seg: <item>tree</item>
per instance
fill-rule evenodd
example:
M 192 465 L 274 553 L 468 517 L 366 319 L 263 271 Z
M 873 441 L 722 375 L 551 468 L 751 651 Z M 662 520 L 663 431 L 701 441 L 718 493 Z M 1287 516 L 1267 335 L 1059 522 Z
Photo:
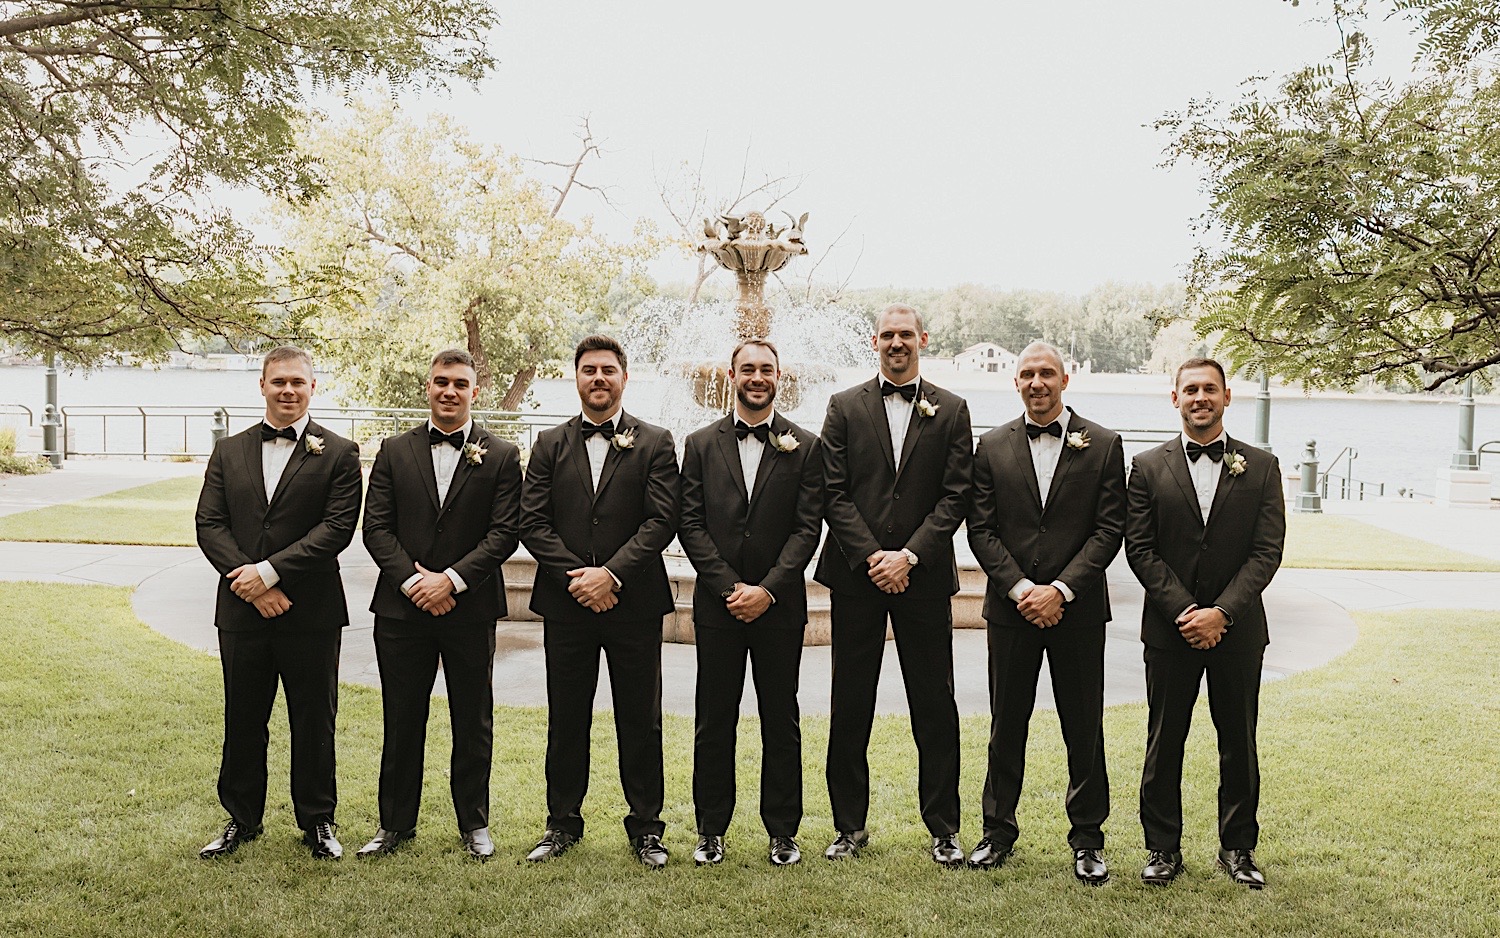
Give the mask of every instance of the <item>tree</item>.
M 293 201 L 314 196 L 321 185 L 313 167 L 294 147 L 293 129 L 309 92 L 345 90 L 368 79 L 404 83 L 479 78 L 493 62 L 483 43 L 496 18 L 490 7 L 445 0 L 133 0 L 5 0 L 0 9 L 0 311 L 7 342 L 29 352 L 57 352 L 66 360 L 87 364 L 122 354 L 159 358 L 183 336 L 221 336 L 238 343 L 295 334 L 308 302 L 333 288 L 319 269 L 279 270 L 276 253 L 256 244 L 246 231 L 206 196 L 216 186 L 248 187 Z
M 1500 86 L 1495 69 L 1475 63 L 1493 38 L 1494 13 L 1464 19 L 1460 13 L 1486 10 L 1472 2 L 1414 0 L 1398 5 L 1426 28 L 1448 30 L 1428 34 L 1417 75 L 1404 85 L 1362 79 L 1372 51 L 1354 10 L 1336 4 L 1333 19 L 1343 40 L 1333 62 L 1301 68 L 1274 86 L 1254 81 L 1240 100 L 1226 107 L 1201 100 L 1157 123 L 1171 134 L 1168 157 L 1202 166 L 1210 205 L 1202 221 L 1204 239 L 1190 267 L 1189 298 L 1200 307 L 1199 334 L 1221 333 L 1220 348 L 1248 373 L 1268 371 L 1315 386 L 1353 387 L 1363 375 L 1429 390 L 1500 363 L 1500 268 L 1496 241 L 1500 234 Z
M 585 121 L 579 161 L 567 164 L 569 181 L 549 192 L 497 147 L 480 145 L 442 114 L 419 123 L 406 118 L 388 101 L 356 101 L 342 123 L 320 122 L 306 132 L 304 154 L 319 166 L 327 181 L 319 197 L 290 207 L 288 242 L 301 266 L 340 270 L 348 289 L 313 319 L 324 352 L 340 366 L 341 388 L 349 398 L 384 406 L 422 405 L 422 387 L 433 351 L 457 344 L 475 356 L 480 392 L 487 403 L 512 411 L 522 404 L 532 381 L 547 362 L 566 356 L 580 315 L 606 316 L 614 287 L 633 277 L 636 291 L 644 289 L 635 263 L 655 252 L 654 236 L 641 227 L 631 245 L 612 244 L 593 233 L 589 219 L 574 223 L 559 217 L 569 191 L 583 187 L 576 177 L 583 160 L 598 149 Z

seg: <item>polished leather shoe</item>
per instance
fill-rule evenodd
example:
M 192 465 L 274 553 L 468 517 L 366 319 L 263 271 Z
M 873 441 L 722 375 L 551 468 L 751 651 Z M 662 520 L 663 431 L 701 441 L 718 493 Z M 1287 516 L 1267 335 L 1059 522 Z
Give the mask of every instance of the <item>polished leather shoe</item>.
M 1074 872 L 1077 879 L 1088 885 L 1100 885 L 1108 881 L 1109 877 L 1107 865 L 1099 848 L 1083 848 L 1074 850 L 1075 862 Z
M 470 831 L 461 832 L 460 837 L 461 842 L 468 856 L 482 862 L 493 856 L 495 849 L 488 828 L 484 827 Z
M 825 857 L 830 860 L 842 860 L 855 858 L 868 843 L 869 839 L 868 832 L 864 830 L 849 832 L 839 832 L 836 838 L 825 851 Z
M 411 839 L 415 838 L 416 834 L 415 830 L 401 831 L 395 831 L 379 828 L 373 838 L 356 852 L 356 858 L 364 858 L 387 855 L 393 852 L 401 845 Z
M 965 855 L 962 847 L 958 841 L 958 836 L 956 832 L 952 834 L 932 837 L 932 860 L 940 865 L 950 868 L 957 868 L 965 865 Z
M 525 859 L 530 862 L 543 862 L 556 858 L 564 853 L 581 838 L 565 831 L 554 829 L 549 829 L 544 832 L 544 836 L 528 854 Z
M 243 844 L 253 840 L 262 833 L 263 828 L 258 826 L 253 828 L 246 827 L 231 819 L 226 824 L 221 834 L 198 851 L 201 859 L 213 859 L 230 855 Z
M 334 833 L 335 825 L 330 822 L 322 822 L 317 824 L 311 829 L 304 831 L 303 838 L 303 843 L 310 848 L 314 859 L 339 860 L 344 852 L 342 846 L 336 838 Z
M 1181 852 L 1152 850 L 1149 854 L 1147 862 L 1142 871 L 1141 876 L 1143 883 L 1150 885 L 1165 886 L 1170 884 L 1184 871 Z
M 655 870 L 664 868 L 667 864 L 669 855 L 667 850 L 662 843 L 659 835 L 653 834 L 646 834 L 633 839 L 632 846 L 637 859 L 647 868 Z
M 1012 850 L 1008 847 L 1002 846 L 989 838 L 983 838 L 976 845 L 975 849 L 968 858 L 968 865 L 974 868 L 986 870 L 998 869 L 1004 864 Z
M 769 847 L 769 860 L 772 865 L 779 866 L 787 866 L 799 863 L 801 859 L 800 849 L 793 837 L 779 836 L 771 836 Z
M 1254 861 L 1252 850 L 1248 849 L 1220 850 L 1218 856 L 1218 866 L 1225 871 L 1234 883 L 1258 890 L 1264 888 L 1266 880 Z
M 719 864 L 724 860 L 725 852 L 725 846 L 722 836 L 716 835 L 700 836 L 693 854 L 694 861 L 698 866 Z

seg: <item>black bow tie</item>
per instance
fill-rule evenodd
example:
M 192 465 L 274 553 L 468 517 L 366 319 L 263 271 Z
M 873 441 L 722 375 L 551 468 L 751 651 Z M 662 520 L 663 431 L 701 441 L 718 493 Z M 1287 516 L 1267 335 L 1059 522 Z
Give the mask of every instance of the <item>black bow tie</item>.
M 735 425 L 735 432 L 737 440 L 743 440 L 748 436 L 753 435 L 762 443 L 767 443 L 770 431 L 770 424 L 766 422 L 752 427 L 742 421 L 736 420 Z
M 918 383 L 914 382 L 899 386 L 894 384 L 882 379 L 880 386 L 881 397 L 887 397 L 897 393 L 908 402 L 914 401 L 917 395 Z
M 297 440 L 297 433 L 295 427 L 289 426 L 282 428 L 278 430 L 263 422 L 261 426 L 261 438 L 263 442 L 268 442 L 276 439 L 281 438 L 294 442 Z
M 1191 441 L 1186 443 L 1186 454 L 1190 461 L 1195 462 L 1203 455 L 1207 455 L 1213 462 L 1221 462 L 1225 453 L 1225 443 L 1222 439 L 1207 445 L 1201 445 Z
M 457 449 L 462 449 L 465 444 L 465 437 L 462 429 L 449 434 L 445 434 L 433 426 L 429 426 L 429 439 L 430 445 L 435 446 L 446 443 Z
M 1028 422 L 1024 425 L 1028 439 L 1033 440 L 1045 434 L 1061 439 L 1063 432 L 1060 422 L 1054 421 L 1046 425 L 1040 425 Z
M 584 420 L 581 425 L 581 430 L 584 441 L 587 441 L 590 436 L 597 434 L 610 438 L 615 435 L 615 429 L 613 421 L 608 421 L 602 424 L 594 424 Z

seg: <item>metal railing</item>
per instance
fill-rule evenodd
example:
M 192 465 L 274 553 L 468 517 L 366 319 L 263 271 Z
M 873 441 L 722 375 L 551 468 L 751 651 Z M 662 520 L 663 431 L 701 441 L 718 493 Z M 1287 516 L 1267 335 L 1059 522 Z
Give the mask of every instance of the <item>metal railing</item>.
M 1479 446 L 1476 451 L 1477 457 L 1477 467 L 1482 469 L 1484 455 L 1500 455 L 1500 440 L 1493 440 L 1485 443 Z
M 26 418 L 26 426 L 29 427 L 35 426 L 35 416 L 33 411 L 30 407 L 20 404 L 0 403 L 0 416 L 11 415 L 19 415 L 24 414 Z
M 1321 495 L 1324 499 L 1335 497 L 1344 500 L 1363 500 L 1368 497 L 1383 497 L 1385 483 L 1361 480 L 1353 477 L 1353 465 L 1358 456 L 1358 449 L 1347 445 L 1329 462 L 1326 469 L 1319 474 Z M 1342 460 L 1344 464 L 1344 474 L 1335 476 L 1334 470 Z M 1337 494 L 1333 494 L 1332 483 L 1335 479 L 1338 483 Z

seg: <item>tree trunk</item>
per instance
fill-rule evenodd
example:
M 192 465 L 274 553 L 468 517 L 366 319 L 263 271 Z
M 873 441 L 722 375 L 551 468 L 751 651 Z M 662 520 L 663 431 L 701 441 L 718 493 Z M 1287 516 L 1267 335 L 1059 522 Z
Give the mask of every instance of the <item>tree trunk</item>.
M 498 405 L 498 409 L 505 411 L 517 411 L 523 403 L 528 390 L 535 377 L 538 369 L 534 364 L 518 371 L 514 376 L 509 387 Z
M 490 388 L 493 383 L 493 377 L 489 363 L 483 347 L 479 325 L 478 312 L 481 301 L 479 297 L 474 297 L 470 301 L 463 315 L 463 321 L 466 333 L 467 350 L 474 359 L 476 374 L 476 386 L 481 394 Z

